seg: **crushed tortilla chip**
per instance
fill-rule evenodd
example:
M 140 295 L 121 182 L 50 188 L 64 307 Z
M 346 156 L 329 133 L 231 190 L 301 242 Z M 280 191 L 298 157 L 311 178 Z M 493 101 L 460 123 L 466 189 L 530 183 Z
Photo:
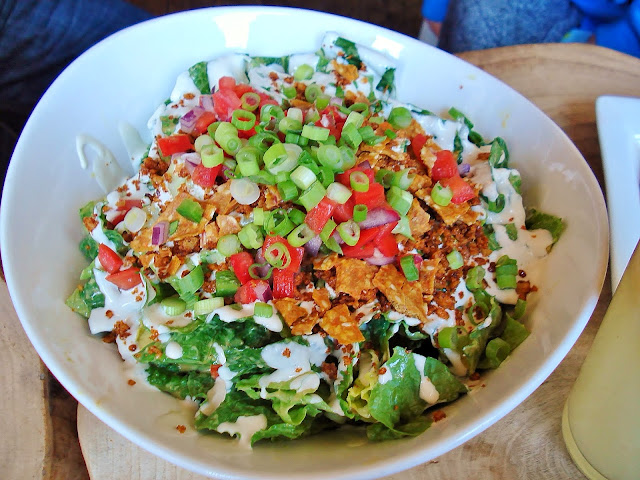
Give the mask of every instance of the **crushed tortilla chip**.
M 212 249 L 216 248 L 220 234 L 217 224 L 214 222 L 209 222 L 205 227 L 204 231 L 200 237 L 200 247 L 204 249 Z
M 419 281 L 422 287 L 422 292 L 428 295 L 433 295 L 435 286 L 435 282 L 437 271 L 437 267 L 439 263 L 439 259 L 426 259 L 422 261 L 420 266 L 419 277 Z
M 308 335 L 312 333 L 314 327 L 318 322 L 318 316 L 316 312 L 304 318 L 297 321 L 290 327 L 292 335 Z
M 203 232 L 207 223 L 211 220 L 215 211 L 215 207 L 209 203 L 201 202 L 185 192 L 180 192 L 171 202 L 167 204 L 165 210 L 160 214 L 156 223 L 178 221 L 178 225 L 174 233 L 169 236 L 169 240 L 178 241 L 190 237 L 196 236 Z M 130 246 L 136 253 L 145 253 L 150 251 L 159 250 L 159 245 L 151 245 L 152 233 L 152 226 L 141 230 L 131 242 Z M 176 210 L 184 200 L 189 198 L 199 203 L 203 208 L 203 216 L 199 223 L 193 222 L 181 216 Z
M 230 215 L 218 215 L 216 218 L 216 223 L 219 229 L 219 236 L 221 237 L 226 235 L 235 234 L 241 231 L 241 227 L 237 219 Z
M 332 60 L 332 64 L 335 70 L 335 73 L 344 79 L 347 83 L 351 83 L 359 77 L 358 69 L 355 65 L 338 63 L 336 60 Z
M 341 304 L 324 313 L 326 314 L 320 320 L 320 326 L 332 337 L 342 344 L 346 345 L 359 342 L 364 341 L 364 337 L 359 328 L 358 323 L 354 316 L 350 313 L 349 309 L 345 304 Z
M 315 257 L 313 261 L 314 269 L 317 270 L 324 271 L 329 270 L 335 267 L 339 261 L 339 257 L 337 253 L 331 253 L 330 255 L 323 257 Z
M 219 214 L 225 215 L 232 211 L 238 203 L 231 197 L 230 186 L 231 182 L 230 180 L 225 183 L 217 187 L 215 193 L 207 200 L 210 204 L 214 206 L 216 210 Z
M 429 222 L 430 218 L 430 215 L 422 209 L 418 200 L 415 197 L 407 214 L 408 217 L 411 234 L 414 238 L 421 238 L 430 228 Z
M 290 298 L 281 298 L 283 299 L 274 300 L 274 304 L 279 313 L 281 314 L 288 326 L 292 326 L 297 321 L 304 318 L 309 315 L 308 311 L 302 307 L 299 306 L 297 300 Z
M 425 189 L 432 186 L 433 183 L 429 177 L 425 175 L 416 174 L 411 184 L 408 189 L 413 194 L 421 189 Z
M 312 290 L 312 297 L 318 308 L 320 313 L 323 314 L 331 308 L 331 300 L 329 295 L 329 291 L 325 288 L 321 288 Z
M 419 196 L 437 213 L 446 225 L 452 225 L 457 221 L 466 218 L 466 214 L 470 211 L 471 206 L 467 201 L 460 204 L 449 203 L 446 207 L 438 205 L 432 200 L 429 188 L 429 193 L 423 196 L 422 197 L 423 192 L 421 191 L 415 193 Z
M 343 257 L 339 259 L 336 265 L 336 291 L 345 293 L 358 300 L 366 290 L 370 290 L 374 288 L 372 281 L 378 269 L 377 266 L 371 265 L 364 261 L 359 259 Z
M 373 284 L 385 295 L 396 311 L 426 321 L 426 317 L 422 295 L 422 289 L 419 282 L 408 282 L 403 274 L 398 271 L 394 265 L 390 264 L 381 267 L 373 280 Z

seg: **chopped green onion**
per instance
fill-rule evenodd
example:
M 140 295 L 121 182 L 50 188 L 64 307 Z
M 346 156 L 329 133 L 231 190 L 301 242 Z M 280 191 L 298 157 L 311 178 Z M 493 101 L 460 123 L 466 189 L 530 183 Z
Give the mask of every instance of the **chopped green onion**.
M 374 135 L 373 137 L 370 137 L 365 140 L 363 140 L 367 145 L 374 146 L 382 142 L 386 139 L 386 136 L 378 136 Z
M 286 182 L 286 181 L 290 180 L 291 174 L 287 171 L 280 171 L 282 172 L 278 172 L 275 176 L 276 183 Z
M 225 158 L 223 150 L 216 145 L 212 143 L 211 144 L 207 144 L 202 147 L 200 153 L 203 166 L 210 168 L 217 166 L 223 163 Z
M 353 104 L 348 109 L 352 112 L 360 112 L 365 118 L 369 113 L 369 105 L 366 103 L 362 102 L 358 102 Z
M 205 134 L 198 137 L 197 137 L 194 143 L 194 147 L 196 151 L 196 152 L 200 153 L 202 149 L 205 145 L 210 145 L 214 143 L 214 141 L 212 137 L 207 134 Z
M 502 339 L 498 337 L 493 339 L 488 342 L 485 351 L 485 355 L 489 363 L 491 368 L 496 368 L 507 358 L 511 351 L 511 348 L 507 342 Z
M 326 128 L 318 126 L 312 125 L 304 125 L 302 132 L 302 136 L 315 141 L 322 142 L 327 140 L 330 134 L 330 130 Z
M 305 122 L 308 123 L 314 123 L 320 120 L 320 114 L 319 114 L 317 109 L 316 108 L 312 108 L 307 111 L 305 118 Z
M 214 138 L 216 132 L 218 127 L 222 122 L 218 121 L 212 123 L 207 127 L 207 131 L 208 135 Z
M 231 155 L 235 155 L 242 145 L 238 136 L 238 130 L 232 123 L 226 122 L 221 122 L 215 132 L 214 138 L 217 143 L 222 147 L 224 151 Z
M 352 195 L 352 191 L 347 187 L 340 183 L 335 182 L 330 184 L 327 188 L 327 197 L 331 200 L 336 202 L 342 204 L 346 203 Z
M 203 209 L 200 203 L 190 198 L 185 198 L 176 209 L 177 213 L 178 213 L 185 218 L 195 223 L 199 223 L 201 221 L 203 214 Z
M 291 246 L 296 247 L 302 246 L 316 236 L 315 232 L 305 223 L 303 223 L 298 226 L 287 236 L 287 240 Z
M 284 96 L 290 99 L 296 98 L 297 94 L 297 91 L 295 87 L 291 86 L 288 86 L 284 87 L 283 92 Z
M 391 207 L 395 210 L 402 215 L 406 215 L 410 209 L 413 199 L 413 195 L 409 192 L 401 189 L 395 186 L 391 186 L 387 193 L 387 200 Z
M 253 279 L 262 280 L 267 280 L 271 277 L 274 267 L 267 262 L 263 264 L 255 263 L 250 266 L 248 270 L 249 274 Z M 264 276 L 260 276 L 255 270 L 258 268 L 267 267 L 269 267 L 267 272 Z
M 354 206 L 353 215 L 353 217 L 354 221 L 359 222 L 366 220 L 367 216 L 368 210 L 367 206 L 363 204 L 358 204 Z
M 235 157 L 240 171 L 243 176 L 248 176 L 257 175 L 260 170 L 259 163 L 261 155 L 257 147 L 248 145 L 239 150 Z
M 321 87 L 314 83 L 308 84 L 305 90 L 305 97 L 308 102 L 312 103 L 323 93 Z
M 390 187 L 394 175 L 393 171 L 386 169 L 379 169 L 375 174 L 375 180 L 386 188 Z
M 398 136 L 397 135 L 394 131 L 390 129 L 386 129 L 384 133 L 390 139 L 394 139 Z
M 510 223 L 506 225 L 505 226 L 505 230 L 510 240 L 514 241 L 517 240 L 518 236 L 518 232 L 517 228 L 514 223 Z
M 249 111 L 253 111 L 257 109 L 261 101 L 260 97 L 257 93 L 253 92 L 245 92 L 240 99 L 241 101 L 241 106 L 243 110 Z M 254 123 L 255 121 L 255 115 L 254 117 Z
M 496 283 L 499 289 L 511 289 L 516 288 L 517 284 L 516 275 L 518 274 L 517 261 L 503 254 L 496 263 L 495 273 L 496 277 Z
M 255 175 L 250 176 L 250 180 L 251 180 L 255 183 L 259 184 L 272 185 L 276 184 L 276 179 L 274 175 L 269 172 L 265 170 L 261 170 Z
M 360 171 L 355 171 L 350 174 L 349 180 L 350 178 L 350 184 L 352 189 L 357 192 L 367 192 L 369 189 L 369 178 L 364 172 Z
M 384 118 L 379 116 L 373 116 L 368 119 L 368 120 L 370 123 L 377 124 L 381 124 L 383 121 L 384 123 Z
M 324 95 L 319 95 L 316 99 L 315 103 L 317 108 L 321 111 L 323 110 L 329 105 L 330 101 L 330 97 L 327 95 L 322 94 Z
M 263 159 L 265 166 L 271 173 L 275 174 L 279 171 L 278 166 L 285 162 L 288 156 L 288 153 L 283 143 L 274 143 L 264 154 Z
M 225 270 L 216 272 L 216 289 L 215 293 L 216 297 L 226 297 L 233 296 L 241 285 L 240 281 L 237 278 L 233 271 L 229 270 Z
M 320 163 L 330 168 L 335 171 L 338 171 L 342 169 L 342 154 L 339 148 L 334 145 L 323 144 L 319 146 L 317 152 L 317 156 Z
M 226 257 L 230 256 L 241 251 L 242 250 L 241 243 L 237 235 L 232 234 L 222 236 L 219 240 L 218 239 L 217 248 L 220 253 Z
M 295 183 L 291 180 L 288 180 L 277 183 L 277 187 L 281 197 L 282 201 L 289 201 L 293 200 L 298 197 L 298 190 Z
M 303 223 L 306 217 L 306 215 L 301 211 L 297 209 L 293 208 L 287 213 L 289 218 L 295 225 L 299 225 Z
M 447 348 L 452 349 L 456 345 L 458 336 L 458 332 L 456 327 L 445 327 L 438 332 L 437 337 L 438 343 L 441 348 Z
M 307 64 L 301 64 L 296 70 L 294 74 L 294 81 L 299 82 L 311 79 L 314 73 L 313 67 Z
M 256 120 L 256 116 L 252 112 L 240 109 L 235 109 L 232 114 L 231 123 L 239 130 L 245 131 L 249 130 L 254 127 Z
M 301 205 L 308 211 L 310 210 L 318 204 L 326 194 L 326 190 L 320 182 L 316 181 L 306 190 L 301 194 L 298 200 Z
M 357 149 L 363 140 L 361 135 L 355 125 L 352 123 L 347 125 L 345 124 L 342 130 L 341 134 L 341 138 L 346 144 L 355 149 Z
M 296 226 L 289 217 L 287 212 L 281 208 L 270 212 L 266 218 L 264 224 L 264 230 L 270 235 L 286 236 Z
M 411 173 L 411 169 L 403 169 L 403 170 L 393 173 L 390 183 L 392 186 L 396 186 L 403 190 L 407 190 L 413 181 L 416 175 Z
M 334 182 L 335 176 L 334 171 L 330 168 L 326 166 L 321 166 L 317 175 L 318 179 L 325 188 Z
M 165 298 L 161 301 L 161 305 L 163 309 L 165 314 L 170 316 L 174 316 L 178 315 L 182 313 L 186 310 L 186 302 L 177 296 L 173 296 L 171 297 Z
M 264 252 L 264 256 L 268 263 L 276 268 L 283 269 L 287 268 L 291 262 L 291 255 L 287 247 L 281 242 L 277 242 L 270 245 Z
M 307 189 L 316 180 L 316 176 L 307 166 L 299 165 L 291 174 L 291 179 L 295 185 L 299 188 L 303 190 Z
M 193 294 L 201 288 L 204 282 L 204 273 L 201 265 L 196 265 L 188 274 L 183 277 L 177 279 L 171 284 L 181 296 L 186 295 Z
M 411 231 L 410 223 L 408 217 L 405 215 L 401 215 L 400 219 L 397 225 L 392 231 L 393 234 L 400 234 L 404 236 L 409 239 L 413 239 Z
M 400 258 L 400 265 L 404 274 L 408 281 L 415 281 L 419 279 L 419 272 L 415 263 L 414 256 L 412 255 L 406 255 Z
M 194 313 L 196 316 L 209 314 L 215 310 L 224 306 L 224 299 L 219 297 L 215 297 L 197 301 L 194 305 Z
M 349 220 L 344 222 L 337 226 L 338 233 L 342 239 L 346 244 L 350 246 L 354 246 L 358 241 L 360 237 L 360 227 L 354 220 Z
M 170 222 L 169 227 L 169 236 L 173 235 L 177 229 L 178 225 L 179 227 L 179 221 L 177 220 L 173 220 L 175 221 Z
M 517 320 L 521 318 L 524 314 L 526 310 L 527 301 L 526 303 L 526 301 L 519 298 L 518 298 L 512 314 L 511 317 L 515 320 Z
M 261 108 L 260 119 L 260 123 L 268 123 L 273 117 L 277 122 L 284 117 L 284 112 L 279 106 L 270 104 L 266 104 Z
M 264 225 L 265 215 L 264 209 L 262 208 L 254 208 L 253 213 L 253 223 L 256 225 L 260 226 Z
M 261 132 L 249 138 L 249 145 L 257 147 L 263 154 L 273 145 L 281 143 L 278 137 L 274 134 L 270 132 Z
M 340 106 L 338 106 L 338 110 L 342 113 L 346 115 L 349 115 L 350 111 L 346 106 L 342 105 Z
M 265 318 L 270 318 L 273 314 L 273 306 L 263 302 L 256 302 L 254 306 L 254 316 Z
M 335 229 L 337 226 L 336 222 L 332 219 L 329 219 L 323 228 L 320 234 L 321 240 L 326 243 L 333 233 Z
M 361 127 L 364 121 L 364 116 L 360 113 L 356 111 L 349 111 L 347 118 L 344 124 L 345 127 L 350 124 L 354 124 L 356 129 Z
M 400 129 L 407 128 L 411 123 L 412 117 L 411 113 L 407 108 L 403 107 L 396 107 L 391 110 L 389 115 L 388 120 L 396 129 Z
M 367 126 L 359 127 L 358 132 L 364 141 L 368 141 L 376 137 L 375 133 L 372 127 L 368 125 Z
M 287 110 L 286 114 L 286 118 L 290 118 L 290 119 L 298 121 L 301 123 L 303 122 L 303 113 L 301 109 L 296 107 L 292 107 Z
M 285 134 L 285 143 L 287 143 L 296 144 L 300 146 L 304 146 L 308 145 L 309 139 L 300 135 L 296 133 L 295 133 L 290 132 Z
M 355 150 L 346 145 L 342 145 L 339 147 L 342 158 L 342 164 L 340 170 L 344 171 L 349 169 L 355 166 L 356 159 L 355 154 Z
M 248 249 L 257 249 L 261 247 L 264 241 L 261 229 L 256 225 L 251 223 L 244 226 L 238 234 L 238 237 L 243 246 Z
M 482 281 L 485 274 L 485 270 L 480 266 L 475 266 L 468 271 L 465 282 L 466 287 L 470 291 L 474 291 L 482 288 Z
M 431 193 L 431 197 L 434 202 L 438 205 L 444 207 L 448 206 L 452 199 L 453 195 L 452 191 L 450 187 L 443 187 L 438 181 L 433 187 Z
M 450 268 L 455 270 L 463 266 L 464 264 L 463 258 L 462 256 L 458 250 L 454 249 L 453 251 L 449 253 L 446 257 Z
M 300 133 L 303 127 L 302 122 L 293 118 L 289 117 L 283 117 L 278 123 L 278 130 L 285 134 L 290 133 Z

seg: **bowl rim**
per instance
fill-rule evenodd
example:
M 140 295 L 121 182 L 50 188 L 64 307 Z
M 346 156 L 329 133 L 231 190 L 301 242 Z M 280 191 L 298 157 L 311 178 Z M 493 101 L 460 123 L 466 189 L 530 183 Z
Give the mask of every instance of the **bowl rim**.
M 598 280 L 593 286 L 593 291 L 583 303 L 564 339 L 552 353 L 546 357 L 540 368 L 532 373 L 513 394 L 492 405 L 484 416 L 468 423 L 464 432 L 429 449 L 408 449 L 405 453 L 371 466 L 355 466 L 335 474 L 333 478 L 367 478 L 391 474 L 413 467 L 450 451 L 483 431 L 505 416 L 537 389 L 559 364 L 573 346 L 586 325 L 597 303 L 605 278 L 608 262 L 608 251 L 603 251 L 597 263 Z M 96 406 L 96 402 L 78 385 L 66 375 L 64 367 L 51 358 L 50 348 L 38 332 L 23 306 L 13 280 L 18 273 L 19 264 L 8 255 L 4 260 L 4 269 L 7 285 L 19 318 L 27 336 L 46 365 L 65 388 L 94 415 L 126 438 L 148 451 L 181 467 L 205 475 L 231 479 L 246 478 L 246 472 L 224 467 L 212 472 L 210 464 L 185 459 L 157 440 L 149 433 L 134 427 L 127 422 Z M 249 11 L 259 14 L 314 15 L 329 20 L 333 18 L 345 19 L 357 26 L 375 27 L 389 37 L 406 41 L 421 43 L 416 39 L 394 31 L 358 20 L 318 11 L 292 7 L 248 6 L 229 6 L 225 7 L 208 7 L 161 16 L 133 25 L 111 35 L 90 48 L 66 67 L 41 98 L 28 120 L 22 133 L 29 132 L 33 117 L 37 115 L 41 104 L 47 101 L 54 86 L 64 81 L 84 59 L 98 49 L 105 48 L 112 42 L 134 30 L 147 28 L 150 23 L 173 22 L 176 17 L 196 16 L 213 13 L 220 15 L 237 11 Z M 506 88 L 514 92 L 521 102 L 525 102 L 542 114 L 551 123 L 561 139 L 582 161 L 581 165 L 586 171 L 585 180 L 591 190 L 600 193 L 595 203 L 606 225 L 607 219 L 604 198 L 596 177 L 584 158 L 562 129 L 538 107 L 511 87 L 475 66 L 457 57 L 458 61 L 463 62 L 473 68 L 478 75 L 489 76 Z M 16 164 L 26 146 L 26 135 L 20 135 L 9 166 L 2 198 L 11 207 L 11 198 L 18 187 L 12 182 L 16 169 Z M 5 215 L 0 215 L 0 244 L 10 249 L 12 241 Z M 288 479 L 298 478 L 294 475 L 283 473 L 278 475 L 259 474 L 259 478 Z M 327 477 L 325 472 L 310 472 L 307 478 L 319 479 Z M 608 246 L 608 242 L 600 239 L 601 243 Z

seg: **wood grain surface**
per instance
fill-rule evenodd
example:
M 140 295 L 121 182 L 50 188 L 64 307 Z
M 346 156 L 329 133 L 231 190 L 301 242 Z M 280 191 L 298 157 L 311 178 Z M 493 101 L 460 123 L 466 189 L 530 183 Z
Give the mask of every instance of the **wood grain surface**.
M 0 381 L 3 389 L 0 398 L 0 470 L 2 478 L 88 479 L 96 480 L 129 479 L 193 480 L 203 478 L 167 463 L 130 443 L 80 407 L 77 419 L 78 434 L 88 469 L 82 463 L 79 443 L 74 431 L 77 403 L 47 374 L 21 329 L 10 302 L 5 285 L 0 285 Z M 387 478 L 450 480 L 465 478 L 498 480 L 519 478 L 534 479 L 584 479 L 569 459 L 560 432 L 561 411 L 565 400 L 598 328 L 611 297 L 610 283 L 607 279 L 595 311 L 587 327 L 574 347 L 553 374 L 523 403 L 503 419 L 472 440 L 431 462 Z M 578 44 L 547 44 L 519 46 L 465 53 L 460 56 L 506 82 L 534 102 L 565 130 L 585 157 L 602 185 L 603 177 L 595 121 L 594 99 L 603 94 L 640 96 L 640 60 L 604 48 Z

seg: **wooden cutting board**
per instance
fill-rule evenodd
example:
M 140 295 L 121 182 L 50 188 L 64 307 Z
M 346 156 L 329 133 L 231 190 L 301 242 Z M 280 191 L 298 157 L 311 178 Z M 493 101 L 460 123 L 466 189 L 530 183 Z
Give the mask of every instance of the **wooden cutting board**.
M 0 285 L 0 383 L 3 387 L 0 397 L 0 469 L 2 478 L 86 479 L 99 480 L 125 479 L 136 480 L 192 480 L 204 478 L 178 468 L 140 449 L 103 424 L 82 407 L 78 408 L 77 424 L 80 443 L 87 466 L 82 465 L 79 445 L 73 429 L 77 403 L 51 379 L 20 328 L 4 285 Z M 544 478 L 569 479 L 583 478 L 568 457 L 560 431 L 561 412 L 564 402 L 594 337 L 611 297 L 610 283 L 608 278 L 595 311 L 587 327 L 574 347 L 553 374 L 527 400 L 499 422 L 465 444 L 433 461 L 388 479 L 452 479 L 469 478 L 498 480 L 520 478 L 540 479 Z M 506 82 L 538 105 L 570 136 L 588 161 L 603 186 L 603 176 L 596 130 L 594 101 L 601 94 L 640 96 L 640 60 L 593 45 L 571 44 L 547 44 L 509 47 L 465 53 L 460 56 Z

